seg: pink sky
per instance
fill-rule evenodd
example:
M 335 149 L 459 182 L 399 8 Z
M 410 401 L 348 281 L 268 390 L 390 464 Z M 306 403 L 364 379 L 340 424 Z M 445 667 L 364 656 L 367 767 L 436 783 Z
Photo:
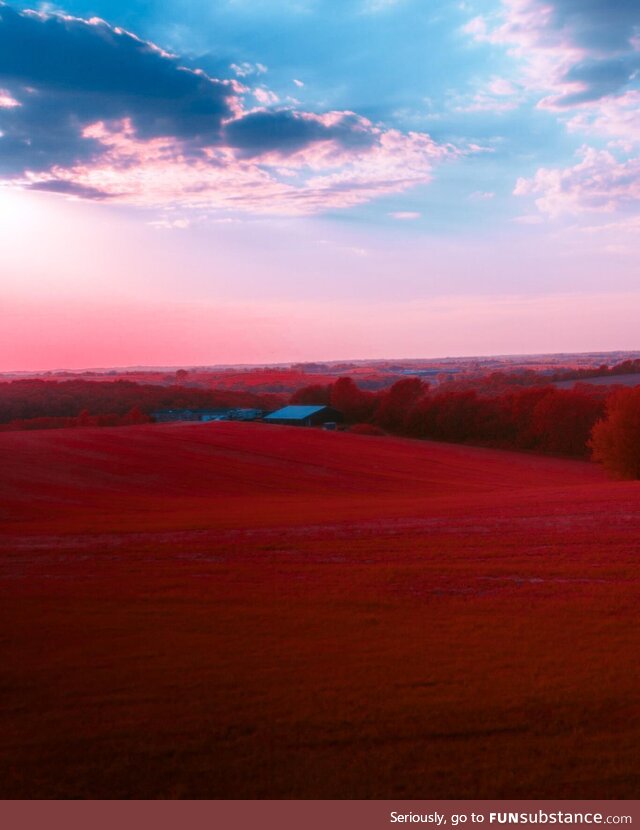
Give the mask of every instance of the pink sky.
M 637 349 L 640 200 L 640 14 L 633 4 L 560 0 L 494 0 L 479 7 L 436 0 L 433 14 L 417 14 L 419 4 L 344 2 L 327 14 L 326 4 L 284 4 L 269 0 L 204 5 L 193 19 L 178 5 L 69 0 L 63 10 L 46 3 L 33 12 L 5 4 L 0 9 L 0 371 L 131 365 L 177 365 Z
M 58 195 L 5 192 L 0 201 L 5 213 L 0 232 L 4 268 L 0 371 L 108 366 L 283 362 L 314 359 L 369 358 L 628 349 L 636 348 L 638 295 L 635 291 L 634 250 L 600 251 L 601 241 L 571 230 L 541 246 L 538 225 L 522 226 L 511 240 L 468 238 L 463 246 L 454 239 L 417 238 L 403 230 L 373 232 L 308 220 L 292 238 L 290 220 L 241 220 L 184 229 L 148 216 L 148 223 L 117 208 L 74 201 Z M 603 257 L 617 260 L 617 292 L 601 284 Z M 557 261 L 564 269 L 564 290 L 558 290 L 549 274 Z
M 102 302 L 72 300 L 14 300 L 5 307 L 0 343 L 4 370 L 35 370 L 142 365 L 179 366 L 300 361 L 319 359 L 357 359 L 394 357 L 572 352 L 637 348 L 637 315 L 640 293 L 631 294 L 565 295 L 523 298 L 516 296 L 492 297 L 460 296 L 421 301 L 358 303 L 269 303 L 253 304 Z M 616 328 L 602 326 L 602 318 L 616 321 Z

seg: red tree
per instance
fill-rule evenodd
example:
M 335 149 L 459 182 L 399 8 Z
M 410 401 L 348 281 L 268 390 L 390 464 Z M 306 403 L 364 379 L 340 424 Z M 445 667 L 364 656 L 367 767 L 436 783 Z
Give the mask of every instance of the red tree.
M 607 401 L 605 418 L 597 422 L 593 429 L 590 443 L 594 460 L 599 461 L 615 477 L 627 479 L 640 479 L 640 387 L 617 390 Z
M 320 404 L 328 405 L 330 403 L 331 385 L 321 385 L 317 384 L 303 387 L 297 390 L 292 396 L 290 400 L 291 404 L 311 405 Z
M 542 397 L 533 409 L 531 423 L 532 432 L 540 449 L 553 453 L 584 457 L 588 452 L 588 443 L 592 428 L 604 410 L 604 403 L 600 398 L 588 393 L 569 390 L 557 390 Z
M 375 416 L 375 422 L 384 429 L 396 432 L 406 432 L 409 428 L 411 419 L 410 412 L 428 392 L 429 386 L 418 377 L 410 377 L 397 381 L 388 390 L 381 394 Z
M 341 377 L 332 384 L 330 392 L 330 404 L 342 413 L 346 421 L 350 423 L 369 421 L 374 411 L 376 396 L 359 388 L 351 377 Z

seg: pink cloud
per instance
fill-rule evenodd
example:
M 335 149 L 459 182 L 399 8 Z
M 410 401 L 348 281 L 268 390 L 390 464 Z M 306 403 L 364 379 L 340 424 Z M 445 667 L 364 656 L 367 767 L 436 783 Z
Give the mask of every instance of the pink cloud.
M 238 64 L 233 62 L 230 67 L 238 77 L 243 78 L 255 75 L 260 75 L 264 74 L 268 71 L 266 66 L 261 63 L 252 63 L 244 61 Z
M 536 196 L 536 204 L 540 211 L 554 217 L 564 214 L 576 214 L 586 212 L 599 212 L 610 213 L 618 209 L 637 206 L 640 201 L 640 159 L 635 158 L 620 162 L 608 151 L 584 147 L 580 150 L 581 160 L 572 167 L 551 169 L 541 167 L 531 179 L 518 179 L 514 192 L 518 196 Z
M 566 0 L 502 0 L 501 10 L 492 16 L 478 17 L 468 23 L 464 31 L 476 40 L 504 47 L 518 63 L 517 82 L 536 99 L 538 108 L 554 111 L 572 133 L 580 133 L 589 139 L 597 136 L 610 139 L 610 147 L 629 156 L 623 161 L 617 160 L 611 152 L 583 147 L 579 163 L 563 169 L 540 168 L 531 179 L 519 179 L 514 192 L 518 195 L 533 195 L 541 212 L 553 217 L 566 213 L 605 212 L 637 209 L 640 193 L 639 182 L 640 160 L 637 156 L 637 146 L 640 141 L 640 91 L 628 88 L 640 71 L 640 50 L 638 44 L 639 10 L 632 4 L 614 4 L 601 0 L 581 4 Z M 481 107 L 486 96 L 476 103 Z
M 387 214 L 391 217 L 397 220 L 402 221 L 409 221 L 418 219 L 423 215 L 419 212 L 413 211 L 394 211 Z
M 483 87 L 479 85 L 476 91 L 468 94 L 454 94 L 449 97 L 449 107 L 456 112 L 491 112 L 498 113 L 507 112 L 520 106 L 524 100 L 523 89 L 509 80 L 498 76 L 493 76 Z
M 486 42 L 506 47 L 511 55 L 519 59 L 523 64 L 519 80 L 530 88 L 543 89 L 556 86 L 563 72 L 586 55 L 585 50 L 573 44 L 569 33 L 553 26 L 554 7 L 549 3 L 543 3 L 538 0 L 502 0 L 501 12 L 491 17 L 478 16 L 464 26 L 463 31 L 479 42 Z
M 14 99 L 12 95 L 6 90 L 0 89 L 0 108 L 11 108 L 20 106 L 20 102 Z
M 622 147 L 631 150 L 635 144 L 640 143 L 640 90 L 629 90 L 614 98 L 608 98 L 600 101 L 596 107 L 584 107 L 566 122 L 568 127 L 572 132 L 590 133 L 609 138 L 616 142 Z
M 81 192 L 96 192 L 117 201 L 143 206 L 181 205 L 196 208 L 218 208 L 273 214 L 308 214 L 360 204 L 383 194 L 398 192 L 429 181 L 433 165 L 456 153 L 452 148 L 436 144 L 427 134 L 378 129 L 366 119 L 359 119 L 360 128 L 372 141 L 348 147 L 335 140 L 319 141 L 288 155 L 276 150 L 245 158 L 229 146 L 209 147 L 193 157 L 186 154 L 182 145 L 170 137 L 145 140 L 138 138 L 128 120 L 114 124 L 96 123 L 85 129 L 84 135 L 99 141 L 105 150 L 96 163 L 52 168 L 47 176 L 29 172 L 21 183 L 42 189 L 51 182 L 61 191 L 70 183 Z M 334 112 L 319 116 L 308 114 L 301 116 L 329 127 L 340 124 L 348 113 Z
M 518 91 L 513 82 L 507 79 L 499 77 L 494 77 L 491 81 L 488 88 L 491 93 L 497 96 L 509 96 L 514 94 Z
M 268 106 L 276 104 L 279 102 L 278 95 L 265 87 L 258 87 L 252 90 L 253 95 L 262 106 Z
M 489 16 L 479 16 L 468 22 L 462 30 L 476 41 L 504 47 L 518 63 L 517 82 L 538 97 L 538 106 L 560 112 L 573 107 L 597 108 L 599 101 L 621 95 L 640 65 L 633 24 L 638 25 L 640 16 L 630 10 L 630 4 L 621 10 L 603 0 L 598 0 L 582 5 L 561 0 L 502 0 L 501 11 Z

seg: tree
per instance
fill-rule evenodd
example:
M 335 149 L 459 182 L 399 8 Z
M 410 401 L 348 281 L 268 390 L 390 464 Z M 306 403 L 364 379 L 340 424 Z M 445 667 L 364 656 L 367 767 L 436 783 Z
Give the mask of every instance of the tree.
M 619 390 L 612 394 L 607 401 L 605 418 L 598 421 L 593 428 L 590 444 L 594 460 L 599 462 L 615 477 L 626 479 L 640 479 L 640 387 Z
M 371 393 L 360 389 L 351 377 L 340 377 L 331 385 L 330 394 L 330 404 L 343 414 L 345 419 L 349 423 L 356 423 L 369 421 L 373 413 L 376 397 Z
M 129 412 L 120 419 L 120 423 L 123 425 L 131 425 L 147 423 L 151 421 L 151 417 L 148 415 L 142 412 L 138 406 L 134 406 Z
M 411 420 L 409 413 L 428 392 L 429 386 L 417 377 L 408 377 L 395 382 L 390 388 L 380 395 L 379 402 L 375 415 L 375 422 L 384 429 L 394 432 L 402 432 L 406 431 Z
M 565 454 L 579 457 L 587 455 L 589 437 L 595 423 L 603 414 L 603 401 L 591 393 L 573 390 L 554 390 L 539 400 L 533 409 L 531 421 L 531 429 L 537 444 L 542 450 L 557 454 Z
M 178 369 L 175 374 L 175 380 L 177 385 L 182 385 L 188 380 L 189 376 L 189 372 L 184 369 Z
M 303 387 L 294 392 L 290 400 L 290 404 L 311 405 L 321 404 L 328 405 L 330 402 L 330 385 L 325 385 L 316 384 Z

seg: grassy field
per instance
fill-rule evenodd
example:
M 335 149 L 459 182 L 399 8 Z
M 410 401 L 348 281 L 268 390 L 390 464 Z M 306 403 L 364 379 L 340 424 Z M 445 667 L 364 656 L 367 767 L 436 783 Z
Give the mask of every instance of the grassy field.
M 10 433 L 0 434 L 0 510 L 0 798 L 633 798 L 640 790 L 639 578 L 640 482 L 609 482 L 595 465 L 451 445 L 238 423 L 218 423 Z

